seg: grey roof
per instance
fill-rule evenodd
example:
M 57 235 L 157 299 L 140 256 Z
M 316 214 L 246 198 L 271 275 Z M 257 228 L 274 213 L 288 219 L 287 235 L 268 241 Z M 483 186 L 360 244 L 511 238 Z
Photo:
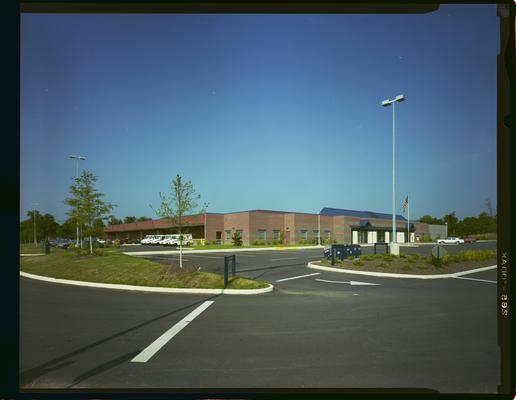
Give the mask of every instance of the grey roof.
M 347 216 L 363 218 L 392 219 L 392 214 L 372 212 L 370 211 L 362 211 L 332 208 L 324 207 L 319 214 L 327 216 Z M 406 221 L 406 218 L 401 215 L 397 214 L 396 216 L 396 220 Z

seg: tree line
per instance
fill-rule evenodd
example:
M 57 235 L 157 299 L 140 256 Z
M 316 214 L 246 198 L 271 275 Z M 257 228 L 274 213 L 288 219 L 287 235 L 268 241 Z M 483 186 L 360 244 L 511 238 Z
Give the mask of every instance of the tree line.
M 423 223 L 443 225 L 447 223 L 448 229 L 448 234 L 451 236 L 468 236 L 491 233 L 495 233 L 497 230 L 497 224 L 496 215 L 491 215 L 487 212 L 482 212 L 476 217 L 466 217 L 461 220 L 457 217 L 455 212 L 447 213 L 441 218 L 436 218 L 429 215 L 425 215 L 418 220 Z

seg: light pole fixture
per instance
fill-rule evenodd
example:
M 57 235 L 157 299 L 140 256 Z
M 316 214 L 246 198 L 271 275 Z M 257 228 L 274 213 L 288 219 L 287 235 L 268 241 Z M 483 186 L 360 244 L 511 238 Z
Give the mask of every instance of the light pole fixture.
M 70 155 L 69 157 L 70 159 L 74 159 L 76 162 L 76 170 L 75 177 L 77 180 L 78 176 L 78 169 L 79 161 L 83 160 L 87 160 L 85 156 L 77 155 Z M 79 222 L 77 219 L 76 224 L 76 247 L 79 247 Z
M 397 243 L 396 232 L 396 224 L 395 201 L 395 102 L 401 102 L 406 100 L 405 96 L 402 94 L 397 96 L 393 100 L 389 99 L 382 101 L 382 106 L 387 107 L 391 105 L 393 106 L 392 143 L 392 237 L 390 241 L 391 254 L 399 255 L 399 247 Z

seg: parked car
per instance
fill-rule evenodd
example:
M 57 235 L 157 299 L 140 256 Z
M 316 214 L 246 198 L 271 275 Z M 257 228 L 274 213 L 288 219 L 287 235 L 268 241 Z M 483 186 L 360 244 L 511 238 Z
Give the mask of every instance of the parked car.
M 476 238 L 472 237 L 467 237 L 463 239 L 464 241 L 464 243 L 475 243 L 477 241 Z
M 140 241 L 140 244 L 149 244 L 149 241 L 154 238 L 155 235 L 146 235 L 145 238 Z
M 437 242 L 439 244 L 457 244 L 464 243 L 464 240 L 456 237 L 448 237 L 444 239 L 438 239 Z

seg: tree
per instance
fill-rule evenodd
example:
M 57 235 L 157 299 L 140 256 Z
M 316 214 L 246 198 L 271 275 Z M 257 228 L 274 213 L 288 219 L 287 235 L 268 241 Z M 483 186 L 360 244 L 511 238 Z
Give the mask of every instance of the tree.
M 430 224 L 441 225 L 445 223 L 440 219 L 433 217 L 430 215 L 423 215 L 419 220 L 419 222 Z
M 455 211 L 454 211 L 443 216 L 442 220 L 447 224 L 448 232 L 452 232 L 453 236 L 454 234 L 455 236 L 456 232 L 457 225 L 459 221 L 455 214 Z
M 117 219 L 115 216 L 111 215 L 109 216 L 108 225 L 116 225 L 121 224 L 124 222 L 120 219 Z
M 239 231 L 235 231 L 233 235 L 232 236 L 232 242 L 234 246 L 242 246 L 242 237 Z
M 47 213 L 42 216 L 38 219 L 37 224 L 38 236 L 43 240 L 47 240 L 51 237 L 55 236 L 56 232 L 59 227 L 59 225 L 55 220 L 53 215 Z
M 58 228 L 56 232 L 56 236 L 61 238 L 74 239 L 76 235 L 76 221 L 70 218 L 66 220 L 58 227 Z
M 125 224 L 132 223 L 136 222 L 137 220 L 138 219 L 134 216 L 126 216 L 124 219 L 123 223 Z
M 84 226 L 86 235 L 89 236 L 90 251 L 90 255 L 94 253 L 91 238 L 95 231 L 94 226 L 95 220 L 107 218 L 107 214 L 116 206 L 101 199 L 105 196 L 93 187 L 98 178 L 88 171 L 83 171 L 81 175 L 74 179 L 74 183 L 70 187 L 70 191 L 71 197 L 65 200 L 65 204 L 69 205 L 71 209 L 68 213 L 69 216 Z
M 142 216 L 137 219 L 138 222 L 142 222 L 151 220 L 151 218 L 144 216 Z
M 208 203 L 204 203 L 200 209 L 197 202 L 200 200 L 200 194 L 196 194 L 195 190 L 191 181 L 184 182 L 179 174 L 177 174 L 171 185 L 171 196 L 169 197 L 159 192 L 161 203 L 158 209 L 154 209 L 151 204 L 150 206 L 159 217 L 169 219 L 177 226 L 180 237 L 180 268 L 182 268 L 182 248 L 183 238 L 182 234 L 183 228 L 189 225 L 187 221 L 185 221 L 184 216 L 196 213 L 204 213 L 206 208 L 208 207 Z

